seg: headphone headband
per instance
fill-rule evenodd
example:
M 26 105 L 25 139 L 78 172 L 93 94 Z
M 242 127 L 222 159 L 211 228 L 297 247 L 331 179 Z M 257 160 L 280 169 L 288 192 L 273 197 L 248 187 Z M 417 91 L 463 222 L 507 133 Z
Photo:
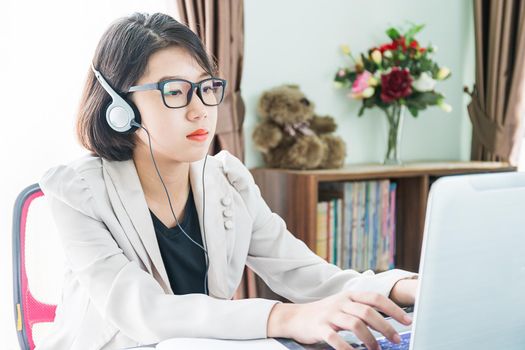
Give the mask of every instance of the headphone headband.
M 92 61 L 91 63 L 91 68 L 96 78 L 103 88 L 110 96 L 112 100 L 110 104 L 106 107 L 105 111 L 107 124 L 114 130 L 120 133 L 127 133 L 135 131 L 137 127 L 141 123 L 137 123 L 136 118 L 140 118 L 138 111 L 131 101 L 126 100 L 114 90 L 99 71 L 95 69 Z

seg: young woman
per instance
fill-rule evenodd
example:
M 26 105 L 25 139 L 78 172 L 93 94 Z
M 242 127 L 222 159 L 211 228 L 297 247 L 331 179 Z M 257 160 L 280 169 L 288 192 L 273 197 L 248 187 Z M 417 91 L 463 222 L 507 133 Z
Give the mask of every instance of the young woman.
M 417 274 L 395 269 L 382 273 L 342 270 L 318 257 L 288 231 L 283 220 L 266 205 L 249 171 L 237 158 L 225 151 L 213 156 L 206 156 L 217 124 L 217 106 L 222 100 L 227 82 L 216 75 L 217 71 L 198 38 L 190 29 L 164 14 L 135 14 L 113 22 L 103 35 L 92 60 L 79 110 L 77 129 L 80 142 L 90 153 L 72 162 L 49 169 L 39 182 L 49 202 L 65 251 L 67 267 L 62 297 L 51 334 L 42 341 L 38 349 L 115 349 L 158 342 L 169 337 L 206 337 L 236 339 L 288 337 L 307 344 L 324 340 L 337 349 L 350 349 L 336 331 L 351 330 L 372 350 L 378 346 L 368 327 L 378 330 L 394 342 L 400 338 L 377 311 L 381 311 L 406 324 L 411 324 L 400 306 L 414 303 Z M 265 299 L 232 300 L 246 264 L 250 267 L 277 293 L 294 302 L 290 304 Z

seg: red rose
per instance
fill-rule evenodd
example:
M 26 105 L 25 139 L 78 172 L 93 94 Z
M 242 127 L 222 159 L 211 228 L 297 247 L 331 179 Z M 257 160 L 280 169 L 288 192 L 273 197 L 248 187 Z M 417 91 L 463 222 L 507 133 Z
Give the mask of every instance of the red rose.
M 426 50 L 426 48 L 422 47 L 420 47 L 420 45 L 417 40 L 414 39 L 410 44 L 410 47 L 421 53 L 424 53 Z
M 383 53 L 389 50 L 393 51 L 399 49 L 403 50 L 401 51 L 405 53 L 407 49 L 406 40 L 403 36 L 400 36 L 400 37 L 394 40 L 390 43 L 384 44 L 379 47 L 380 52 Z
M 382 53 L 386 52 L 384 51 L 395 50 L 395 47 L 393 43 L 387 43 L 382 45 L 378 48 L 381 53 Z
M 396 49 L 401 48 L 402 50 L 402 52 L 406 52 L 407 48 L 406 42 L 404 37 L 402 36 L 397 39 L 394 40 L 394 44 Z
M 412 77 L 407 69 L 401 69 L 395 66 L 389 73 L 381 76 L 381 84 L 382 88 L 380 97 L 383 102 L 388 103 L 392 102 L 394 100 L 409 96 L 412 92 L 411 86 L 412 82 Z

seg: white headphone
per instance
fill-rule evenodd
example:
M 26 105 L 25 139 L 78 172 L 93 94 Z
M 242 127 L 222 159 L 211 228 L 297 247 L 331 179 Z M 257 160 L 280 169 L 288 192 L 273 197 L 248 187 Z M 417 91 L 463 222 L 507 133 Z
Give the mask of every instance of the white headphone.
M 140 114 L 137 108 L 132 101 L 128 100 L 123 97 L 112 88 L 100 72 L 96 70 L 92 62 L 91 67 L 96 78 L 104 89 L 110 96 L 112 99 L 111 103 L 106 107 L 105 112 L 107 123 L 112 129 L 120 133 L 133 133 L 140 125 Z

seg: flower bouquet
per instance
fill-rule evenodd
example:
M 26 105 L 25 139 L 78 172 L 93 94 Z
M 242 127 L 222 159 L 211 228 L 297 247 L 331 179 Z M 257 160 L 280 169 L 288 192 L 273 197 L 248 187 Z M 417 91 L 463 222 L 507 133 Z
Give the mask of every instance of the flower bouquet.
M 387 149 L 384 164 L 401 164 L 398 149 L 401 135 L 400 131 L 404 114 L 407 109 L 413 117 L 417 117 L 420 112 L 430 106 L 436 105 L 448 112 L 453 108 L 445 102 L 444 95 L 435 90 L 436 82 L 451 77 L 451 71 L 445 67 L 441 67 L 433 60 L 432 55 L 438 49 L 434 46 L 422 47 L 415 38 L 416 34 L 422 30 L 425 25 L 412 25 L 407 31 L 403 32 L 395 28 L 390 28 L 385 32 L 392 41 L 373 48 L 355 58 L 347 45 L 342 45 L 343 54 L 351 59 L 350 66 L 338 69 L 334 79 L 336 87 L 351 89 L 347 97 L 363 101 L 358 116 L 362 116 L 366 108 L 379 108 L 384 111 L 387 118 L 389 127 Z

